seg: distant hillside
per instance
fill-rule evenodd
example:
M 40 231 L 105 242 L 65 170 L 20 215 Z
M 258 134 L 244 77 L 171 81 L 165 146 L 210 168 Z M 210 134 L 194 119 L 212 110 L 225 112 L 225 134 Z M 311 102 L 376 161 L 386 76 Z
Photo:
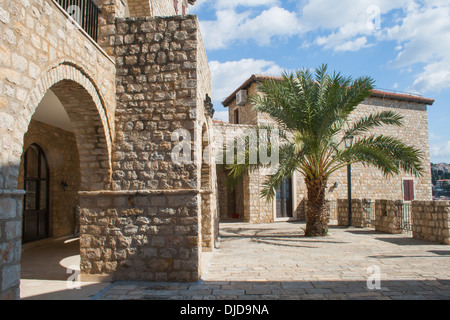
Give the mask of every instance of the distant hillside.
M 433 182 L 434 187 L 436 185 L 436 181 L 446 179 L 450 179 L 450 164 L 444 163 L 432 163 L 431 166 L 431 175 Z
M 450 179 L 450 164 L 444 163 L 435 164 L 431 163 L 432 179 L 433 186 L 434 185 L 436 185 L 436 181 L 446 179 Z

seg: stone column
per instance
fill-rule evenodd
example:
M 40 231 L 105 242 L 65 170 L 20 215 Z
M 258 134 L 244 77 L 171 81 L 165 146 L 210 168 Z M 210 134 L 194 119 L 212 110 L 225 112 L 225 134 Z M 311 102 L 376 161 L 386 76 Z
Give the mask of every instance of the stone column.
M 375 230 L 378 231 L 393 234 L 398 234 L 402 233 L 402 229 L 400 227 L 399 218 L 399 212 L 398 205 L 396 201 L 390 200 L 375 200 Z
M 23 199 L 24 190 L 12 190 L 0 189 L 0 300 L 8 300 L 19 299 L 20 270 L 21 248 L 21 237 L 22 233 L 21 226 Z
M 117 79 L 116 137 L 112 154 L 112 190 L 81 193 L 82 218 L 81 223 L 81 266 L 83 274 L 113 274 L 117 279 L 126 280 L 165 281 L 195 281 L 199 279 L 202 241 L 201 226 L 201 162 L 195 156 L 196 150 L 202 150 L 197 131 L 201 128 L 202 116 L 203 91 L 199 71 L 203 66 L 198 62 L 199 50 L 199 29 L 197 19 L 193 16 L 161 18 L 128 18 L 116 19 L 114 52 L 116 57 Z M 182 139 L 185 143 L 182 154 L 185 161 L 174 162 L 173 152 Z

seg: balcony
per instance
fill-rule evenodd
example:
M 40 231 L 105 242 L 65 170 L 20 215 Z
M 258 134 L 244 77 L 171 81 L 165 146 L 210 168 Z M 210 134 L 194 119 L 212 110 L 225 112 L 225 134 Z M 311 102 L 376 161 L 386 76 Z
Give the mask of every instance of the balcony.
M 99 13 L 101 13 L 101 9 L 96 6 L 92 0 L 53 0 L 59 4 L 88 35 L 95 41 L 97 41 L 98 35 L 98 21 Z

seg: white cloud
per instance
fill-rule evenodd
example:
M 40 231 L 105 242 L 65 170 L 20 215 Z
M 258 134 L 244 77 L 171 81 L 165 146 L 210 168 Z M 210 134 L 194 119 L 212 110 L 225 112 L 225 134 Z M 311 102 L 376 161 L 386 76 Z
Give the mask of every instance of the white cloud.
M 235 42 L 245 42 L 249 40 L 253 40 L 259 45 L 270 45 L 273 38 L 278 37 L 289 37 L 300 33 L 300 26 L 297 14 L 280 7 L 274 6 L 255 15 L 253 11 L 249 10 L 239 13 L 231 8 L 221 9 L 216 12 L 217 20 L 200 21 L 200 25 L 202 30 L 202 35 L 207 49 L 220 49 L 225 48 Z
M 277 5 L 279 1 L 277 0 L 217 0 L 215 5 L 217 9 L 230 8 L 235 8 L 239 6 L 251 7 L 264 6 L 272 6 Z
M 442 138 L 442 136 L 437 135 L 432 132 L 431 133 L 430 131 L 429 136 L 430 141 L 437 140 L 441 140 Z
M 395 42 L 395 48 L 390 66 L 401 71 L 409 70 L 413 71 L 407 76 L 412 78 L 410 86 L 407 90 L 423 94 L 430 91 L 438 92 L 450 86 L 450 4 L 450 0 L 396 0 L 340 0 L 305 0 L 299 1 L 296 9 L 288 10 L 280 5 L 287 3 L 278 0 L 197 0 L 198 4 L 202 6 L 211 5 L 217 12 L 214 20 L 200 21 L 206 50 L 228 48 L 234 44 L 252 41 L 251 45 L 265 46 L 274 45 L 274 41 L 295 37 L 302 37 L 303 48 L 310 48 L 314 45 L 336 52 L 354 52 L 386 42 Z M 311 35 L 310 39 L 304 35 Z
M 405 17 L 401 20 L 399 24 L 386 30 L 381 40 L 395 40 L 399 45 L 399 53 L 392 62 L 393 66 L 399 68 L 409 67 L 418 64 L 424 64 L 422 71 L 415 75 L 415 79 L 410 89 L 420 92 L 434 91 L 439 92 L 441 89 L 450 87 L 450 72 L 449 68 L 450 64 L 450 3 L 442 1 L 431 1 L 422 6 L 416 6 L 409 8 Z
M 435 143 L 430 145 L 430 149 L 431 159 L 432 162 L 445 162 L 450 163 L 450 141 L 446 141 L 446 142 Z
M 218 61 L 211 61 L 209 62 L 212 78 L 213 92 L 212 92 L 214 100 L 221 102 L 243 83 L 253 74 L 257 74 L 280 75 L 283 71 L 283 69 L 272 61 L 249 59 L 242 59 L 237 61 L 228 61 L 222 63 Z

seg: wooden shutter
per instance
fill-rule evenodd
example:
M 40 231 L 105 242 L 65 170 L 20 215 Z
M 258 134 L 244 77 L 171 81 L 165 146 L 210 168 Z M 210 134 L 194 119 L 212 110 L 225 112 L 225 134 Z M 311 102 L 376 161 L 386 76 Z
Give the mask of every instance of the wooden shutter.
M 413 180 L 405 180 L 403 181 L 404 199 L 406 201 L 410 201 L 414 200 L 414 184 Z

